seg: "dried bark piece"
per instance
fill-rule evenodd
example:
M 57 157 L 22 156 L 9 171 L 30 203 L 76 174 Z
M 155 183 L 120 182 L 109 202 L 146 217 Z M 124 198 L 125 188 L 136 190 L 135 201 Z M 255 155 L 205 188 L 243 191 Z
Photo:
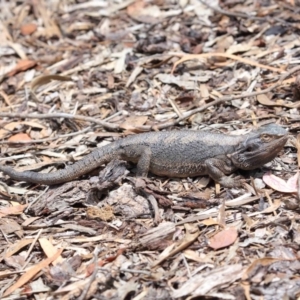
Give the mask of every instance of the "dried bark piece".
M 157 227 L 149 229 L 148 231 L 141 236 L 139 240 L 143 247 L 150 249 L 157 249 L 155 250 L 163 249 L 172 242 L 172 237 L 175 231 L 175 224 L 171 222 L 162 222 L 164 223 L 160 223 Z

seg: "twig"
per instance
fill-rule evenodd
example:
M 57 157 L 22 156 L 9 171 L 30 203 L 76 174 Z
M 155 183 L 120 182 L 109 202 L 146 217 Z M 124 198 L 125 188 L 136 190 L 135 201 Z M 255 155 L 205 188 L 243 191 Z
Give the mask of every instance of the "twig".
M 217 52 L 214 52 L 210 53 L 195 54 L 175 53 L 171 53 L 175 56 L 182 57 L 181 59 L 175 62 L 171 71 L 171 73 L 173 73 L 178 65 L 186 61 L 194 59 L 208 58 L 215 57 L 223 57 L 235 60 L 249 65 L 256 66 L 256 67 L 269 70 L 273 72 L 281 73 L 286 72 L 284 69 L 273 67 L 267 65 L 261 64 L 253 60 L 245 58 L 235 55 L 227 53 Z
M 81 295 L 76 299 L 81 300 L 87 299 L 86 298 L 86 297 L 92 284 L 96 278 L 96 277 L 98 270 L 98 257 L 100 250 L 99 246 L 98 248 L 97 246 L 94 252 L 94 256 L 93 260 L 94 268 L 93 272 L 87 284 L 84 288 Z
M 92 127 L 90 126 L 82 130 L 75 132 L 62 135 L 58 135 L 56 136 L 43 139 L 39 139 L 28 141 L 7 141 L 9 140 L 0 141 L 0 144 L 9 144 L 13 145 L 18 144 L 26 144 L 39 143 L 43 143 L 51 141 L 68 137 L 72 137 L 77 135 L 82 134 L 89 131 Z
M 120 271 L 123 272 L 127 272 L 131 273 L 142 274 L 147 276 L 151 276 L 151 272 L 143 270 L 130 269 L 126 268 L 121 268 Z
M 12 196 L 9 191 L 9 187 L 3 182 L 0 181 L 0 186 L 2 186 L 9 195 L 10 196 Z
M 171 105 L 178 117 L 182 117 L 183 116 L 182 113 L 177 105 L 173 100 L 168 97 L 167 98 L 167 99 Z
M 31 207 L 32 206 L 48 191 L 49 187 L 48 185 L 44 190 L 43 192 L 39 193 L 38 197 L 31 202 L 29 204 L 25 210 L 25 213 L 28 213 Z
M 154 224 L 156 224 L 156 225 L 162 222 L 159 211 L 159 208 L 156 200 L 154 196 L 145 192 L 146 196 L 147 196 L 147 200 L 150 202 L 152 207 L 154 211 Z
M 30 246 L 24 258 L 25 262 L 26 261 L 30 254 L 38 239 L 42 233 L 43 229 L 40 229 L 37 234 Z
M 183 253 L 181 253 L 181 256 L 186 269 L 188 274 L 188 277 L 191 278 L 192 277 L 190 268 L 188 263 L 187 262 L 187 261 Z
M 66 113 L 60 113 L 40 114 L 34 114 L 14 113 L 0 113 L 0 119 L 1 117 L 20 118 L 27 118 L 46 119 L 58 118 L 75 119 L 89 122 L 97 124 L 109 129 L 114 130 L 115 130 L 119 129 L 119 125 L 107 122 L 94 118 L 85 116 L 68 114 Z
M 3 299 L 2 297 L 4 293 L 9 287 L 9 285 L 10 287 L 12 283 L 13 284 L 17 278 L 17 275 L 15 275 L 9 280 L 8 281 L 1 290 L 0 293 L 0 298 Z M 14 298 L 9 298 L 12 299 Z M 0 80 L 1 82 L 1 78 Z

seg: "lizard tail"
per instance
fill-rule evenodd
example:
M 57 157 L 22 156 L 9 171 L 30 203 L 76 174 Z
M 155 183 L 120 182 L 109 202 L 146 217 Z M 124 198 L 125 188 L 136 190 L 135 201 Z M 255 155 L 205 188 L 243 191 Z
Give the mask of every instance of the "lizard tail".
M 6 174 L 15 180 L 28 182 L 33 183 L 49 185 L 53 185 L 73 180 L 80 176 L 85 174 L 110 161 L 117 157 L 118 153 L 104 146 L 95 150 L 86 156 L 81 160 L 71 165 L 64 169 L 51 173 L 41 173 L 30 171 L 19 172 L 10 167 L 6 166 L 0 165 L 0 171 Z

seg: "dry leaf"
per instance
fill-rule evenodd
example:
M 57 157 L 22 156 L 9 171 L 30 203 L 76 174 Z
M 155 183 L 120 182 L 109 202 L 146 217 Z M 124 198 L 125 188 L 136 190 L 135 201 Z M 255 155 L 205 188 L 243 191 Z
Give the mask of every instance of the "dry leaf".
M 190 260 L 192 260 L 196 262 L 201 263 L 205 262 L 206 258 L 201 257 L 201 255 L 199 255 L 198 251 L 194 251 L 189 249 L 187 249 L 183 252 L 184 254 L 184 256 Z
M 285 193 L 293 193 L 297 192 L 297 181 L 299 174 L 299 172 L 298 172 L 286 181 L 268 172 L 269 173 L 264 174 L 263 177 L 263 181 L 269 186 L 275 190 L 278 191 Z
M 226 247 L 234 243 L 236 240 L 238 236 L 238 233 L 236 228 L 234 227 L 229 227 L 219 232 L 211 238 L 210 239 L 208 243 L 209 246 L 215 250 Z
M 276 211 L 281 205 L 281 200 L 279 199 L 275 199 L 273 204 L 269 204 L 271 205 L 265 209 L 261 211 L 254 212 L 249 214 L 249 216 L 254 216 L 263 214 L 267 214 L 276 212 Z
M 57 254 L 58 249 L 52 245 L 52 244 L 48 239 L 44 238 L 40 238 L 39 241 L 40 244 L 44 252 L 48 258 L 52 257 L 56 252 Z M 62 257 L 60 256 L 51 263 L 54 265 L 55 265 L 64 261 Z
M 23 205 L 19 205 L 10 207 L 7 207 L 0 209 L 0 217 L 2 217 L 8 215 L 18 215 L 23 213 L 25 208 L 27 207 L 27 204 Z
M 27 218 L 22 224 L 21 223 L 22 227 L 26 227 L 30 225 L 32 223 L 41 218 L 40 216 L 38 217 L 33 217 Z
M 158 265 L 163 262 L 167 258 L 172 256 L 186 248 L 192 244 L 198 237 L 200 233 L 198 227 L 189 224 L 185 224 L 186 234 L 183 239 L 177 242 L 173 248 L 174 244 L 170 246 L 170 251 L 169 253 L 165 253 L 165 251 L 159 256 L 158 260 L 153 263 L 152 267 L 154 267 Z
M 226 52 L 226 53 L 231 54 L 239 53 L 249 51 L 252 47 L 252 45 L 247 43 L 248 44 L 235 44 L 230 46 Z
M 23 133 L 20 133 L 16 134 L 12 136 L 8 139 L 8 141 L 13 142 L 27 141 L 31 141 L 32 139 L 27 135 L 29 134 Z
M 31 268 L 19 278 L 19 280 L 9 288 L 6 291 L 3 296 L 5 297 L 9 295 L 19 288 L 25 284 L 31 279 L 40 271 L 44 268 L 48 266 L 48 265 L 59 257 L 63 250 L 64 249 L 61 249 L 57 251 L 56 254 L 51 257 L 44 260 L 39 263 Z
M 31 82 L 30 89 L 31 95 L 36 99 L 34 100 L 38 101 L 38 99 L 35 93 L 36 93 L 36 90 L 41 86 L 47 84 L 53 80 L 64 81 L 72 81 L 72 78 L 70 77 L 58 75 L 44 75 L 36 78 Z
M 295 0 L 286 0 L 286 2 L 293 6 L 295 6 Z
M 65 81 L 72 81 L 72 78 L 70 77 L 58 75 L 44 75 L 36 78 L 32 81 L 30 86 L 31 90 L 31 92 L 36 92 L 36 91 L 39 87 L 48 83 L 52 81 L 52 80 Z
M 189 295 L 193 295 L 193 300 L 196 295 L 201 297 L 196 299 L 204 299 L 201 296 L 206 296 L 209 291 L 218 286 L 222 286 L 227 285 L 231 282 L 235 282 L 237 280 L 242 277 L 243 271 L 243 266 L 240 264 L 235 264 L 227 265 L 219 267 L 191 276 L 182 285 L 179 289 L 172 291 L 172 297 L 175 298 L 187 299 L 191 299 L 191 297 L 185 297 Z M 218 297 L 220 299 L 224 299 L 219 297 Z
M 29 35 L 36 31 L 37 27 L 37 25 L 33 23 L 27 23 L 29 24 L 25 24 L 21 26 L 20 30 L 23 35 Z
M 35 66 L 37 62 L 30 60 L 23 59 L 25 60 L 20 60 L 14 68 L 14 69 L 10 71 L 10 72 L 6 75 L 10 77 L 13 76 L 18 73 L 22 71 L 25 71 Z
M 297 157 L 298 167 L 300 167 L 300 134 L 298 134 L 296 138 L 296 141 L 295 145 L 297 149 Z
M 181 76 L 175 76 L 171 74 L 159 74 L 154 77 L 158 79 L 162 82 L 169 84 L 174 84 L 186 90 L 195 90 L 196 86 L 196 82 L 200 82 L 204 83 L 209 81 L 211 79 L 211 75 L 209 74 L 204 74 L 201 76 L 192 76 L 186 73 L 185 73 Z
M 225 227 L 226 225 L 226 216 L 225 205 L 225 201 L 223 201 L 219 208 L 218 214 L 218 218 L 217 219 L 222 226 Z
M 146 1 L 145 3 L 143 0 L 140 0 L 136 1 L 127 7 L 127 13 L 131 18 L 140 22 L 145 23 L 154 24 L 159 22 L 158 16 L 160 16 L 160 10 L 158 6 L 146 6 Z
M 21 122 L 13 122 L 9 123 L 2 127 L 4 129 L 0 129 L 0 139 L 4 138 L 6 136 L 12 131 L 17 128 L 21 125 L 27 125 L 31 127 L 40 129 L 44 129 L 45 127 L 39 123 L 32 121 L 23 121 Z
M 207 219 L 203 221 L 201 221 L 201 225 L 202 224 L 206 226 L 218 225 L 222 226 L 224 225 L 222 225 L 217 221 L 211 218 L 210 218 L 208 219 Z
M 262 95 L 257 95 L 257 101 L 261 104 L 267 106 L 277 106 L 291 108 L 296 108 L 300 107 L 300 101 L 299 101 L 292 103 L 288 103 L 285 101 L 280 99 L 275 101 L 270 100 L 268 96 L 264 94 L 260 94 Z
M 102 267 L 108 263 L 109 263 L 115 260 L 127 250 L 127 248 L 122 248 L 118 249 L 116 254 L 114 255 L 109 256 L 102 259 L 102 258 L 97 261 L 97 265 L 100 267 Z M 88 265 L 86 269 L 86 276 L 88 277 L 93 273 L 95 268 L 95 265 L 96 264 L 92 263 Z
M 5 255 L 5 259 L 6 258 L 10 257 L 19 251 L 26 246 L 32 243 L 34 239 L 23 239 L 10 246 L 9 247 L 6 251 L 4 257 Z
M 120 123 L 120 128 L 122 128 L 128 130 L 133 130 L 140 126 L 144 125 L 146 122 L 148 118 L 147 116 L 134 116 L 136 115 L 128 117 L 121 125 Z
M 242 278 L 244 279 L 242 280 L 247 280 L 249 276 L 250 276 L 254 269 L 258 267 L 259 266 L 268 266 L 274 263 L 280 261 L 284 261 L 288 259 L 279 258 L 265 257 L 263 258 L 257 259 L 252 262 L 250 266 L 246 269 L 244 274 Z

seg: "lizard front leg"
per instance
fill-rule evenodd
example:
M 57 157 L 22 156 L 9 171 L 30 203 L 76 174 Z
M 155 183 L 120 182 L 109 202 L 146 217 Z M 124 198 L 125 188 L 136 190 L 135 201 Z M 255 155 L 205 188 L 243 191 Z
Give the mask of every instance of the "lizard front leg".
M 144 146 L 138 145 L 140 146 L 131 147 L 133 146 L 124 147 L 120 158 L 137 163 L 137 171 L 136 175 L 140 177 L 147 177 L 149 170 L 151 161 L 151 157 L 152 153 L 150 148 L 146 146 Z
M 142 177 L 147 177 L 149 170 L 151 159 L 151 149 L 147 147 L 142 151 L 137 164 L 137 176 Z
M 210 158 L 212 159 L 207 159 L 205 163 L 206 167 L 207 174 L 215 181 L 221 184 L 222 186 L 230 188 L 234 187 L 238 187 L 242 184 L 240 180 L 226 176 L 225 174 L 229 174 L 235 171 L 236 167 L 232 164 L 230 160 L 226 159 Z

